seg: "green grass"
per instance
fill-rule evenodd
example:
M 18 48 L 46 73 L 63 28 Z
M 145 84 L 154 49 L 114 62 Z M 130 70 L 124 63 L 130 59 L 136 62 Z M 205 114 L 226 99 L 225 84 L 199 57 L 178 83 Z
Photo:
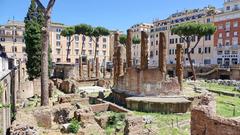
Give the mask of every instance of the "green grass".
M 216 97 L 217 105 L 217 114 L 224 117 L 236 117 L 240 116 L 240 98 L 227 96 L 218 96 Z M 235 105 L 235 116 L 233 115 L 234 110 L 234 106 L 232 105 Z
M 190 120 L 190 115 L 189 113 L 183 114 L 167 114 L 153 113 L 135 112 L 133 113 L 137 116 L 149 116 L 153 118 L 153 123 L 148 125 L 148 128 L 154 129 L 157 135 L 188 135 L 190 132 L 190 125 L 188 124 L 182 127 L 178 128 L 177 125 L 177 121 L 180 125 L 182 121 Z M 173 123 L 173 128 L 172 126 Z
M 222 85 L 215 83 L 208 83 L 204 82 L 203 84 L 202 82 L 200 86 L 205 88 L 208 89 L 218 91 L 224 92 L 228 92 L 240 94 L 240 92 L 234 90 L 235 87 L 233 86 L 228 86 Z

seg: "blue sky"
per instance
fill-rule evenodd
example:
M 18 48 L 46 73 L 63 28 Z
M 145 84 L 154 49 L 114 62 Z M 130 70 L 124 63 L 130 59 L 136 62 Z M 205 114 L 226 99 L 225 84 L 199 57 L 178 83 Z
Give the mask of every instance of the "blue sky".
M 56 22 L 60 22 L 69 25 L 73 25 L 77 24 L 84 23 L 90 24 L 94 26 L 102 26 L 106 27 L 110 29 L 114 29 L 125 30 L 131 26 L 137 23 L 146 22 L 152 22 L 152 20 L 157 18 L 162 19 L 166 18 L 171 14 L 185 9 L 200 8 L 210 5 L 217 6 L 215 7 L 219 8 L 223 7 L 223 0 L 57 0 L 53 10 L 52 15 L 52 21 Z M 23 20 L 27 12 L 30 2 L 30 0 L 0 0 L 0 6 L 1 4 L 0 13 L 0 24 L 5 24 L 8 20 L 13 18 L 14 15 L 15 20 Z M 40 0 L 46 5 L 49 0 Z

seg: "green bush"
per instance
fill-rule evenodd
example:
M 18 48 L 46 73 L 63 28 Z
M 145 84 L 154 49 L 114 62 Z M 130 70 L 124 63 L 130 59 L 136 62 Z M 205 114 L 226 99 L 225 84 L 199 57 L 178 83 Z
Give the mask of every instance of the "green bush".
M 72 133 L 78 133 L 78 131 L 80 128 L 80 121 L 79 123 L 76 119 L 72 119 L 68 128 L 70 129 L 68 130 Z

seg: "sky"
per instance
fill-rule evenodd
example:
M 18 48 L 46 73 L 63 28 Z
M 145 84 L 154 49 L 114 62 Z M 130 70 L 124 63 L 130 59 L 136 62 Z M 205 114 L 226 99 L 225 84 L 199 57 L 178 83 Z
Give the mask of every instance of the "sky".
M 129 28 L 133 25 L 139 23 L 151 23 L 155 19 L 164 19 L 173 13 L 187 9 L 202 8 L 210 5 L 214 6 L 218 8 L 223 8 L 223 0 L 56 0 L 53 10 L 52 15 L 52 22 L 57 22 L 62 23 L 68 25 L 74 25 L 84 23 L 89 24 L 95 26 L 103 26 L 109 29 L 114 30 L 120 30 L 124 31 Z M 0 6 L 1 4 L 0 13 L 0 24 L 6 24 L 7 20 L 14 19 L 19 21 L 23 21 L 26 15 L 28 8 L 30 4 L 30 0 L 0 0 Z M 47 6 L 48 0 L 41 0 L 45 6 L 46 4 Z

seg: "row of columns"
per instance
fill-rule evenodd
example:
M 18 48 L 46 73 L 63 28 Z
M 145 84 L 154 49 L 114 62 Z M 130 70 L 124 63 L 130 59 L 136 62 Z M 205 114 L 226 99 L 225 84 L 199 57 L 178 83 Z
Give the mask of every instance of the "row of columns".
M 92 76 L 92 70 L 94 67 L 93 63 L 92 65 L 90 61 L 91 60 L 87 60 L 87 75 L 90 80 Z M 82 58 L 80 55 L 79 60 L 79 77 L 81 81 L 83 78 L 83 67 Z M 99 72 L 100 68 L 99 67 L 100 63 L 99 65 L 99 59 L 97 56 L 95 64 L 95 72 L 96 70 L 95 75 L 95 77 L 98 78 L 100 77 Z M 106 73 L 105 74 L 106 70 L 104 70 L 103 73 L 103 77 L 105 77 Z
M 119 76 L 123 74 L 123 62 L 121 58 L 121 56 L 119 44 L 119 33 L 115 33 L 114 38 L 114 84 L 117 84 L 117 80 Z M 166 77 L 167 73 L 167 65 L 166 61 L 167 57 L 167 47 L 165 34 L 162 32 L 160 32 L 159 35 L 159 69 L 164 77 Z M 148 35 L 146 32 L 142 31 L 141 34 L 141 63 L 140 68 L 141 70 L 145 70 L 148 69 Z M 183 71 L 183 67 L 182 63 L 183 59 L 182 60 L 183 54 L 182 55 L 183 52 L 182 45 L 178 44 L 177 47 L 176 62 L 177 60 L 176 69 L 176 73 L 182 90 Z M 128 29 L 127 32 L 126 52 L 126 59 L 127 67 L 130 68 L 132 67 L 132 58 L 131 54 L 132 38 L 133 31 L 132 29 Z

